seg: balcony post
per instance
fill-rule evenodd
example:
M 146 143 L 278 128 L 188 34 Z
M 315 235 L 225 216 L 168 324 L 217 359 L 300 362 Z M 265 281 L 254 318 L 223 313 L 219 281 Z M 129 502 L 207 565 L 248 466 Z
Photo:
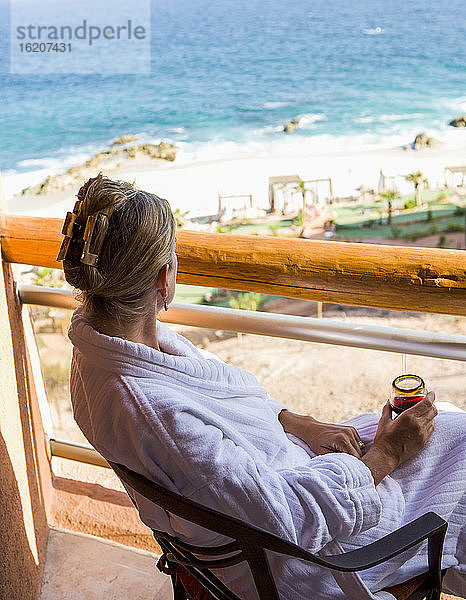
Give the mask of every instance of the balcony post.
M 47 514 L 52 495 L 51 471 L 44 441 L 44 434 L 36 397 L 29 356 L 25 342 L 22 310 L 13 289 L 14 283 L 12 267 L 1 259 L 0 264 L 0 496 L 0 538 L 2 542 L 2 559 L 0 563 L 0 598 L 20 598 L 24 600 L 36 600 L 40 593 L 48 533 Z M 6 210 L 6 203 L 0 179 L 0 214 Z M 25 312 L 25 319 L 30 316 Z

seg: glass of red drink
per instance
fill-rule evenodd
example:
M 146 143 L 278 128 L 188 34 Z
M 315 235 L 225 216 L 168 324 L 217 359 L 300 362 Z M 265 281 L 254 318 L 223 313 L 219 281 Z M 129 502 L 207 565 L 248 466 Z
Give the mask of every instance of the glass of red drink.
M 423 380 L 420 376 L 412 374 L 404 374 L 398 376 L 393 380 L 391 390 L 390 403 L 392 410 L 392 418 L 395 418 L 403 412 L 425 398 L 427 391 Z

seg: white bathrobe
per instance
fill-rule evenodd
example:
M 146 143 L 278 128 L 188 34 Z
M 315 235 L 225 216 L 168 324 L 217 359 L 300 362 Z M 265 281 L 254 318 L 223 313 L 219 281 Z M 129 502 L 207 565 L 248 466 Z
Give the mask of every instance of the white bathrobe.
M 92 328 L 81 306 L 74 313 L 68 336 L 74 345 L 71 374 L 71 396 L 75 420 L 90 443 L 106 458 L 119 463 L 188 498 L 268 530 L 315 553 L 330 554 L 360 547 L 376 540 L 426 512 L 435 511 L 449 522 L 442 567 L 449 569 L 448 589 L 464 595 L 465 555 L 464 543 L 466 468 L 465 413 L 443 413 L 436 418 L 436 431 L 425 448 L 375 487 L 370 470 L 357 458 L 340 452 L 316 457 L 302 440 L 285 433 L 276 416 L 287 406 L 269 396 L 253 375 L 193 346 L 190 342 L 158 321 L 157 332 L 161 351 L 117 337 L 104 336 Z M 325 600 L 345 597 L 331 572 L 306 562 L 267 553 L 283 600 Z M 425 543 L 384 564 L 362 572 L 337 578 L 353 598 L 394 598 L 385 592 L 373 596 L 373 592 L 407 579 L 428 569 Z M 169 515 L 133 492 L 142 520 L 150 527 L 165 531 L 195 545 L 221 545 L 229 539 Z M 214 571 L 239 597 L 250 600 L 258 599 L 249 571 L 242 565 Z M 369 414 L 350 420 L 368 447 L 375 434 L 379 415 Z

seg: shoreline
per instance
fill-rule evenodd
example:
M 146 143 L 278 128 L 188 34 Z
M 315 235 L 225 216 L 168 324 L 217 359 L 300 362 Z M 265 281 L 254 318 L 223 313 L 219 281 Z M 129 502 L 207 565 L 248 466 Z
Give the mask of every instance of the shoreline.
M 254 206 L 264 209 L 268 208 L 268 177 L 279 175 L 298 175 L 304 180 L 331 177 L 335 197 L 347 197 L 357 195 L 358 186 L 378 190 L 381 169 L 388 176 L 397 176 L 396 183 L 402 193 L 412 193 L 412 186 L 401 177 L 418 169 L 428 178 L 431 189 L 442 188 L 444 184 L 444 167 L 449 166 L 466 165 L 466 147 L 443 144 L 436 147 L 422 150 L 405 150 L 400 147 L 369 149 L 351 148 L 346 151 L 336 147 L 333 153 L 295 153 L 284 155 L 222 157 L 214 160 L 178 161 L 171 162 L 159 159 L 136 158 L 113 164 L 96 166 L 88 176 L 101 171 L 111 177 L 135 181 L 137 186 L 167 198 L 174 210 L 189 211 L 188 218 L 216 215 L 218 210 L 218 193 L 229 195 L 252 194 Z M 4 176 L 3 181 L 9 212 L 25 215 L 63 218 L 67 210 L 71 210 L 78 187 L 74 186 L 44 194 L 23 194 L 14 192 L 30 185 L 31 172 Z

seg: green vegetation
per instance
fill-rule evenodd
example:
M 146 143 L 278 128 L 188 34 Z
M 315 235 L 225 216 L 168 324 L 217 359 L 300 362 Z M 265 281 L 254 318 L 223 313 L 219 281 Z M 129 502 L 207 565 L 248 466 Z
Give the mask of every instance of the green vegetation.
M 37 348 L 39 351 L 47 346 L 46 345 L 46 344 L 41 336 L 37 335 L 36 336 L 36 342 Z
M 415 202 L 416 206 L 421 206 L 421 186 L 424 188 L 428 188 L 429 183 L 420 170 L 409 174 L 405 178 L 408 182 L 412 183 L 414 187 L 415 198 Z
M 454 194 L 452 190 L 423 190 L 422 195 L 423 206 L 416 208 L 416 203 L 411 194 L 401 196 L 389 190 L 390 199 L 385 196 L 386 192 L 381 193 L 381 200 L 344 206 L 335 205 L 336 215 L 334 219 L 337 239 L 354 239 L 368 237 L 391 239 L 416 239 L 430 234 L 431 229 L 426 229 L 426 223 L 438 225 L 438 232 L 449 231 L 448 227 L 458 227 L 458 217 L 464 216 L 464 209 L 453 201 L 447 199 Z M 217 232 L 241 235 L 271 235 L 283 237 L 299 237 L 299 231 L 303 225 L 301 212 L 293 219 L 280 219 L 255 223 L 245 222 L 218 227 Z M 380 201 L 385 200 L 385 207 Z M 449 225 L 451 221 L 457 225 Z
M 182 212 L 181 209 L 177 208 L 172 211 L 175 219 L 176 225 L 178 229 L 182 229 L 187 224 L 189 219 L 188 220 L 187 216 L 189 213 L 189 211 Z
M 301 237 L 303 232 L 306 225 L 307 218 L 306 209 L 306 192 L 308 191 L 313 192 L 307 188 L 304 181 L 300 180 L 295 187 L 294 191 L 300 194 L 302 199 L 302 206 L 300 212 L 298 216 L 301 216 L 301 230 L 299 236 Z
M 416 208 L 414 200 L 408 195 L 392 199 L 392 209 L 391 226 L 386 223 L 385 214 L 388 218 L 388 210 L 382 210 L 381 206 L 376 203 L 357 204 L 336 208 L 337 214 L 335 221 L 337 229 L 336 234 L 341 239 L 354 239 L 367 237 L 391 239 L 396 238 L 400 239 L 413 240 L 440 232 L 463 231 L 464 227 L 461 222 L 461 218 L 464 214 L 464 208 L 456 203 L 446 199 L 453 194 L 449 189 L 439 194 L 439 190 L 428 190 L 422 194 L 425 206 Z M 426 227 L 426 223 L 431 224 Z
M 34 285 L 46 287 L 71 288 L 64 278 L 64 274 L 62 270 L 43 267 L 33 267 L 31 270 L 31 283 Z
M 268 227 L 270 232 L 273 236 L 279 236 L 279 230 L 281 227 L 281 223 L 279 222 L 271 222 L 273 223 L 269 223 Z
M 216 233 L 223 233 L 230 234 L 233 232 L 234 226 L 232 225 L 227 225 L 223 226 L 221 225 L 217 225 L 217 228 Z
M 303 223 L 303 220 L 302 213 L 299 213 L 293 220 L 293 224 L 297 227 L 302 227 Z
M 177 284 L 176 287 L 174 302 L 184 303 L 191 304 L 201 304 L 204 302 L 205 296 L 214 292 L 214 288 L 210 288 L 188 285 L 181 284 Z
M 70 367 L 68 366 L 61 366 L 59 362 L 54 364 L 45 364 L 41 367 L 47 391 L 51 392 L 66 389 L 69 383 Z
M 393 190 L 383 190 L 380 194 L 381 200 L 385 200 L 387 203 L 387 214 L 388 212 L 387 224 L 390 225 L 392 224 L 392 215 L 393 205 L 396 200 L 400 197 L 399 193 Z
M 181 284 L 177 284 L 175 298 L 175 302 L 191 304 L 202 304 L 221 307 L 259 311 L 263 311 L 265 303 L 277 297 L 270 295 L 251 292 L 245 292 L 214 288 L 209 288 L 198 286 L 192 286 Z
M 464 228 L 462 224 L 456 221 L 452 221 L 448 223 L 448 225 L 442 230 L 448 233 L 457 232 L 463 231 Z
M 414 209 L 416 206 L 416 201 L 414 200 L 409 200 L 404 203 L 404 209 L 407 210 Z
M 271 233 L 276 236 L 286 235 L 287 231 L 293 224 L 293 219 L 278 219 L 271 221 L 267 221 L 256 223 L 242 222 L 237 224 L 233 224 L 222 226 L 221 225 L 217 227 L 217 233 L 225 233 L 239 235 L 271 235 Z
M 234 297 L 230 298 L 229 303 L 229 307 L 235 309 L 251 310 L 253 311 L 260 310 L 261 303 L 263 299 L 263 295 L 259 293 L 249 292 L 240 292 Z
M 410 240 L 414 240 L 441 232 L 454 232 L 463 231 L 464 227 L 453 219 L 447 217 L 438 220 L 434 223 L 426 227 L 425 222 L 419 221 L 406 225 L 402 223 L 390 226 L 386 225 L 381 226 L 373 225 L 370 232 L 362 230 L 361 228 L 337 228 L 337 234 L 340 238 L 351 239 L 356 239 L 366 237 L 371 237 L 385 239 L 394 238 Z

